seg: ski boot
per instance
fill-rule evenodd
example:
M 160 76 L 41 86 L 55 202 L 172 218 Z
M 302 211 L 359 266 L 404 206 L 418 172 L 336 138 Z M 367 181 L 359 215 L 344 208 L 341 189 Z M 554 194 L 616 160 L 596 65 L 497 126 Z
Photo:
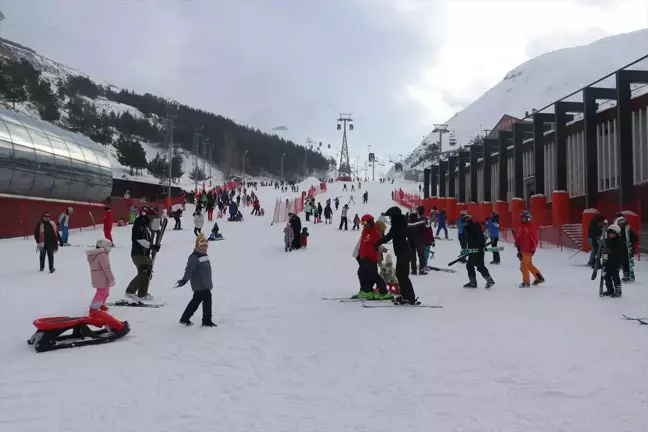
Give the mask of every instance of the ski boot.
M 535 276 L 535 279 L 533 283 L 531 283 L 535 286 L 545 282 L 545 280 L 541 273 L 538 272 Z
M 182 320 L 182 319 L 178 322 L 181 324 L 187 327 L 188 327 L 195 325 L 189 320 Z
M 355 299 L 372 300 L 374 295 L 374 293 L 373 292 L 369 292 L 361 291 L 356 294 L 352 296 L 351 295 L 351 299 Z
M 426 268 L 421 268 L 420 270 L 419 268 L 418 274 L 421 275 L 426 275 L 429 273 L 424 269 Z
M 407 299 L 402 296 L 398 296 L 391 301 L 396 305 L 410 305 L 414 306 L 422 304 L 421 303 L 418 299 L 419 298 L 412 299 L 414 300 Z
M 216 327 L 217 325 L 210 320 L 210 321 L 203 321 L 202 324 L 203 327 Z
M 522 288 L 530 288 L 531 285 L 528 283 L 523 282 L 517 287 Z
M 495 283 L 492 277 L 491 276 L 487 276 L 489 277 L 485 278 L 486 282 L 485 288 L 488 289 L 490 289 Z
M 630 278 L 629 273 L 624 272 L 623 274 L 623 278 L 620 280 L 625 283 L 630 282 Z
M 411 275 L 417 275 L 417 271 L 418 270 L 414 269 L 411 271 Z
M 614 290 L 611 294 L 610 297 L 613 298 L 621 298 L 622 296 L 622 286 L 619 284 L 618 286 L 614 286 Z
M 154 301 L 154 297 L 152 295 L 148 294 L 146 294 L 146 295 L 142 297 L 138 297 L 138 300 L 143 303 L 149 302 L 149 303 Z
M 382 301 L 383 300 L 391 300 L 395 297 L 388 291 L 384 293 L 376 292 L 375 293 L 374 291 L 372 300 Z
M 463 288 L 477 288 L 477 284 L 476 279 L 475 277 L 470 277 L 469 280 L 469 282 L 464 285 L 463 284 Z

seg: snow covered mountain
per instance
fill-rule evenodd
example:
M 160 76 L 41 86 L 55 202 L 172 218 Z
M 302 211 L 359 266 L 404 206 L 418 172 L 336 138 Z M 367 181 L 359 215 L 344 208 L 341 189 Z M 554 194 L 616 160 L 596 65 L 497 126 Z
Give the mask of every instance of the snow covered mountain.
M 0 58 L 25 59 L 41 72 L 43 78 L 49 81 L 54 91 L 58 90 L 59 82 L 64 82 L 72 76 L 82 76 L 90 79 L 96 84 L 118 93 L 122 89 L 110 83 L 96 78 L 52 60 L 41 55 L 29 48 L 8 40 L 0 38 Z M 80 96 L 84 101 L 94 106 L 99 113 L 104 112 L 108 114 L 113 112 L 117 115 L 128 112 L 137 119 L 147 118 L 144 114 L 134 107 L 100 97 L 96 99 Z M 159 184 L 159 180 L 152 176 L 145 170 L 139 175 L 131 175 L 129 168 L 120 164 L 117 158 L 116 149 L 112 146 L 106 146 L 113 171 L 114 178 Z M 188 177 L 193 168 L 195 156 L 191 151 L 181 150 L 184 157 L 182 168 L 184 173 L 176 185 L 186 190 L 193 189 L 195 183 Z M 205 166 L 207 175 L 212 175 L 212 181 L 218 183 L 225 177 L 215 165 L 210 167 L 209 163 L 198 156 L 198 167 Z M 15 110 L 35 118 L 39 118 L 38 110 L 31 102 L 15 103 Z M 157 153 L 163 154 L 166 150 L 156 143 L 150 143 L 143 141 L 141 143 L 149 160 L 155 157 Z M 147 120 L 159 127 L 163 127 L 163 120 L 152 114 Z M 68 114 L 65 109 L 60 108 L 62 119 L 66 118 Z M 13 108 L 12 104 L 0 102 L 8 108 Z M 114 139 L 119 138 L 119 132 L 115 132 Z M 68 99 L 66 97 L 61 105 L 64 106 Z
M 533 109 L 539 109 L 648 54 L 648 28 L 634 32 L 617 35 L 599 40 L 587 45 L 563 49 L 544 54 L 527 61 L 506 74 L 502 81 L 490 89 L 476 100 L 447 121 L 449 131 L 454 132 L 458 146 L 467 145 L 471 138 L 484 133 L 483 129 L 492 129 L 504 114 L 522 118 Z M 409 168 L 422 154 L 425 144 L 421 143 L 404 162 L 404 169 Z M 596 85 L 614 87 L 614 76 Z M 648 69 L 648 61 L 644 60 L 630 69 Z M 423 142 L 436 142 L 439 136 L 432 133 L 425 138 Z M 580 93 L 566 100 L 573 101 L 583 101 Z M 447 143 L 448 135 L 444 135 L 444 148 L 448 149 Z M 388 174 L 393 174 L 393 167 Z

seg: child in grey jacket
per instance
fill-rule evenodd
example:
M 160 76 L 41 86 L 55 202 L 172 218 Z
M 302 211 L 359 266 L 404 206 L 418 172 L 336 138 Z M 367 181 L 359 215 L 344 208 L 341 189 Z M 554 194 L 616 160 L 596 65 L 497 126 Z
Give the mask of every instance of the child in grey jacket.
M 196 236 L 195 248 L 188 260 L 183 278 L 177 282 L 178 286 L 184 286 L 189 280 L 193 291 L 193 297 L 187 306 L 179 322 L 187 327 L 194 324 L 189 320 L 197 310 L 201 303 L 203 312 L 202 325 L 208 327 L 215 327 L 216 325 L 212 320 L 212 298 L 211 291 L 213 287 L 211 267 L 207 251 L 209 243 L 204 234 L 200 233 Z
M 291 252 L 292 250 L 292 243 L 294 239 L 294 232 L 292 226 L 289 221 L 288 223 L 287 221 L 285 228 L 284 226 L 284 234 L 285 252 Z

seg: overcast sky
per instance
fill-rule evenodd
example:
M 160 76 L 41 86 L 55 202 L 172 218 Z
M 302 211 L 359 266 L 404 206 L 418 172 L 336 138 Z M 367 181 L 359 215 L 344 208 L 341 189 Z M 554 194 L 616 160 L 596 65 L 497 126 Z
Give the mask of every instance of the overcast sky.
M 267 131 L 276 126 L 287 126 L 284 136 L 303 143 L 307 136 L 339 149 L 342 135 L 335 128 L 338 112 L 352 112 L 357 128 L 348 135 L 351 155 L 366 154 L 368 144 L 381 156 L 409 153 L 436 124 L 444 122 L 503 78 L 506 73 L 529 58 L 559 48 L 588 43 L 602 37 L 648 27 L 648 0 L 169 0 L 0 0 L 0 9 L 7 18 L 0 26 L 1 35 L 33 48 L 41 54 L 118 86 L 173 98 L 183 103 L 215 112 Z

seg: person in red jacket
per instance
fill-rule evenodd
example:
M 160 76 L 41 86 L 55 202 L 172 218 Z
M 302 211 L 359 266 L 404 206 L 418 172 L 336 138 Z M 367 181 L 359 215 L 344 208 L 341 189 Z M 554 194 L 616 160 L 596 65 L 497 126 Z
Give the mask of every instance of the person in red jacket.
M 103 223 L 104 237 L 114 244 L 113 240 L 111 235 L 114 222 L 112 210 L 110 205 L 106 204 L 104 208 L 105 211 L 104 216 Z
M 514 232 L 515 244 L 518 250 L 518 257 L 521 261 L 520 268 L 523 280 L 519 287 L 524 288 L 530 287 L 530 273 L 533 273 L 535 279 L 533 284 L 537 285 L 545 281 L 538 268 L 535 267 L 532 261 L 532 257 L 536 250 L 539 241 L 535 226 L 531 223 L 532 217 L 530 212 L 525 210 L 521 214 L 520 218 L 521 224 L 518 231 Z
M 389 292 L 385 282 L 379 275 L 378 270 L 378 266 L 381 256 L 381 252 L 387 249 L 383 246 L 376 247 L 376 244 L 380 241 L 382 237 L 373 217 L 371 214 L 366 214 L 360 219 L 363 226 L 358 244 L 357 257 L 359 265 L 358 272 L 358 276 L 360 283 L 360 292 L 351 298 L 361 298 L 367 300 L 381 300 L 394 298 Z M 373 288 L 375 284 L 378 289 L 378 293 L 374 293 Z

